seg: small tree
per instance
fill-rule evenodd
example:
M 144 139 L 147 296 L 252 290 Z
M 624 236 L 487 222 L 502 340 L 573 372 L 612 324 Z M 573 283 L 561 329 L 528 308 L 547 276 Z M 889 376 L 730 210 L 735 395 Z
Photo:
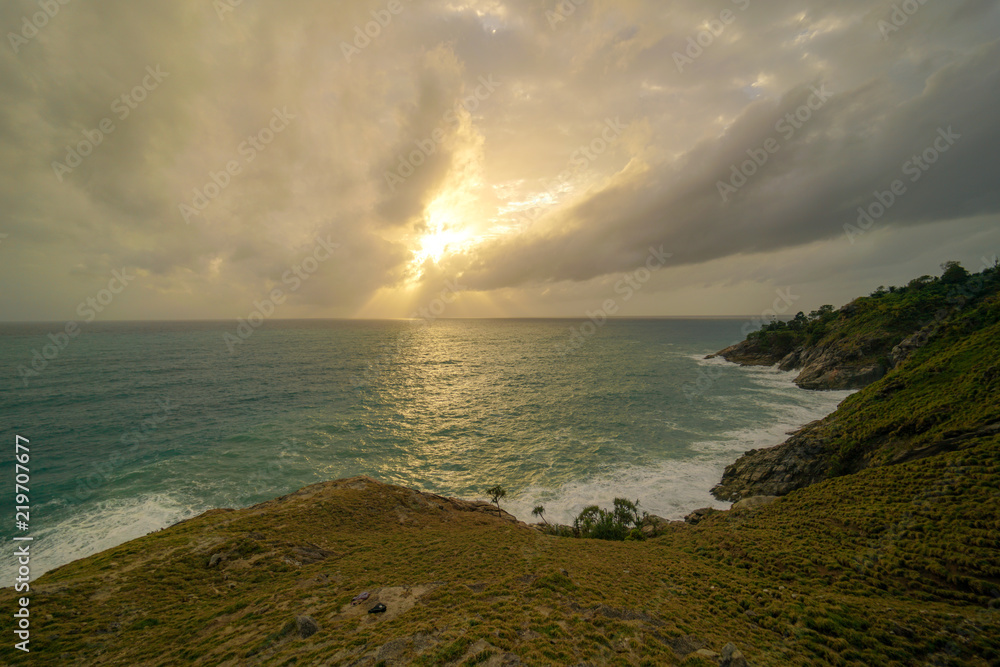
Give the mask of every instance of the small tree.
M 502 517 L 499 501 L 507 496 L 506 490 L 499 485 L 497 485 L 489 489 L 485 492 L 491 497 L 492 501 L 498 507 L 498 517 Z
M 544 506 L 540 505 L 535 507 L 532 511 L 532 516 L 539 517 L 547 525 L 549 524 L 543 515 L 545 510 Z

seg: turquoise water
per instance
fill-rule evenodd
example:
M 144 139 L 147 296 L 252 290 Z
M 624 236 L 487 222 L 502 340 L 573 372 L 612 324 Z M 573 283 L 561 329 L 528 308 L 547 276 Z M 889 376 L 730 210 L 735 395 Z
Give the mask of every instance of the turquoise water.
M 742 320 L 649 320 L 613 320 L 598 328 L 573 352 L 562 354 L 578 321 L 548 320 L 333 321 L 271 321 L 238 345 L 228 346 L 223 334 L 236 332 L 233 323 L 92 323 L 24 384 L 19 366 L 31 367 L 33 350 L 53 356 L 48 334 L 63 330 L 59 324 L 0 325 L 0 366 L 9 371 L 9 381 L 0 384 L 0 413 L 6 446 L 0 476 L 13 489 L 15 433 L 31 440 L 31 534 L 35 536 L 33 575 L 216 507 L 238 507 L 273 498 L 311 483 L 359 474 L 453 496 L 482 497 L 485 489 L 499 482 L 510 491 L 505 508 L 528 521 L 534 504 L 545 504 L 549 520 L 569 521 L 586 504 L 609 504 L 616 495 L 638 498 L 645 510 L 673 518 L 707 504 L 725 508 L 708 494 L 726 466 L 745 450 L 780 443 L 788 430 L 831 412 L 847 392 L 806 392 L 791 385 L 793 375 L 770 369 L 749 369 L 701 357 L 741 338 Z M 12 499 L 8 494 L 9 517 L 0 533 L 6 545 L 14 533 Z

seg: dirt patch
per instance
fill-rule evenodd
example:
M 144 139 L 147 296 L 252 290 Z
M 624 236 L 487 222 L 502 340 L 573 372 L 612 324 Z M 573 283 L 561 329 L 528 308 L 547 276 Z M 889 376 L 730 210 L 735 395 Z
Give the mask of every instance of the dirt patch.
M 357 605 L 345 604 L 341 609 L 339 614 L 333 617 L 334 619 L 359 618 L 359 629 L 368 625 L 392 620 L 413 608 L 421 596 L 437 588 L 440 584 L 428 585 L 385 587 L 371 591 L 370 597 L 362 603 Z M 380 603 L 385 605 L 386 612 L 369 614 L 368 611 Z

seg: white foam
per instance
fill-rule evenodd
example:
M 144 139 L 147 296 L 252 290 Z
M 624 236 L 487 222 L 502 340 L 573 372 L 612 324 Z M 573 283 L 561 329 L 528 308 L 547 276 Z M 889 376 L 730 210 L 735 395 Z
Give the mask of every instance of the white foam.
M 531 486 L 501 506 L 525 522 L 537 522 L 530 512 L 537 504 L 546 507 L 545 518 L 552 523 L 570 524 L 583 508 L 590 505 L 609 507 L 616 496 L 640 501 L 640 509 L 667 518 L 681 518 L 694 509 L 710 506 L 722 509 L 730 507 L 729 503 L 716 501 L 708 491 L 717 482 L 721 472 L 715 459 L 700 457 L 688 460 L 670 460 L 653 467 L 632 466 L 618 469 L 589 480 L 569 482 L 555 490 Z
M 724 366 L 728 367 L 739 368 L 739 366 L 732 363 L 720 356 L 710 358 L 706 358 L 710 353 L 700 353 L 684 355 L 695 361 L 700 365 L 705 366 Z
M 34 580 L 43 573 L 71 562 L 119 545 L 198 514 L 210 508 L 186 503 L 170 496 L 160 495 L 147 495 L 133 498 L 109 500 L 93 505 L 84 505 L 69 518 L 35 532 L 31 547 L 31 576 Z M 5 569 L 0 576 L 0 586 L 13 586 L 15 576 L 10 569 Z
M 773 367 L 744 367 L 753 377 L 754 382 L 762 385 L 761 392 L 773 398 L 779 395 L 792 401 L 778 403 L 770 401 L 759 402 L 760 408 L 776 415 L 769 424 L 761 428 L 743 429 L 726 432 L 718 439 L 693 443 L 692 448 L 700 452 L 739 453 L 776 445 L 786 440 L 789 433 L 813 421 L 821 419 L 834 411 L 844 399 L 853 394 L 855 390 L 833 391 L 818 391 L 804 390 L 794 385 L 795 372 L 785 372 Z
M 750 374 L 754 382 L 762 385 L 761 391 L 774 398 L 792 399 L 781 402 L 763 401 L 759 407 L 780 415 L 764 427 L 728 431 L 716 439 L 692 443 L 691 448 L 699 454 L 689 459 L 674 459 L 649 467 L 628 466 L 616 469 L 588 480 L 571 482 L 554 489 L 531 487 L 509 500 L 505 508 L 524 522 L 536 522 L 530 511 L 537 505 L 546 506 L 545 518 L 551 522 L 570 524 L 583 508 L 589 505 L 610 507 L 615 497 L 639 498 L 641 509 L 668 519 L 678 519 L 701 507 L 729 508 L 730 503 L 715 500 L 709 490 L 719 482 L 725 467 L 747 451 L 776 445 L 786 440 L 788 433 L 829 414 L 853 391 L 834 391 L 818 392 L 800 389 L 792 383 L 797 373 L 780 371 L 775 367 L 739 367 L 722 360 L 723 364 Z M 712 363 L 716 360 L 704 360 L 699 358 L 699 362 Z

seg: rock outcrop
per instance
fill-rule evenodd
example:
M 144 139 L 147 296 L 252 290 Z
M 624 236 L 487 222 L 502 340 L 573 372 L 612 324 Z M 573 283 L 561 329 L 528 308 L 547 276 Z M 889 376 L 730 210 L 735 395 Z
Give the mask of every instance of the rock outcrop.
M 935 329 L 929 326 L 922 329 L 910 336 L 906 338 L 893 348 L 889 356 L 890 365 L 894 368 L 904 361 L 917 350 L 926 345 L 934 335 Z
M 745 366 L 771 366 L 782 361 L 782 355 L 762 349 L 753 341 L 745 340 L 739 343 L 732 345 L 714 354 L 708 355 L 706 359 L 721 357 L 727 361 Z
M 821 390 L 845 390 L 860 389 L 882 378 L 888 369 L 878 362 L 871 362 L 856 358 L 854 354 L 846 351 L 835 343 L 806 350 L 800 350 L 791 354 L 797 354 L 794 365 L 789 370 L 795 368 L 802 369 L 794 382 L 803 389 Z M 786 362 L 787 358 L 781 361 Z
M 742 499 L 733 504 L 730 511 L 739 512 L 744 512 L 751 511 L 757 508 L 767 506 L 772 504 L 778 500 L 780 496 L 750 496 Z
M 826 446 L 829 441 L 828 427 L 832 420 L 828 417 L 805 426 L 783 443 L 774 447 L 749 451 L 734 463 L 726 468 L 721 482 L 711 490 L 717 499 L 734 502 L 733 510 L 747 509 L 767 504 L 792 491 L 828 479 L 833 471 L 833 460 Z M 878 465 L 895 465 L 961 449 L 968 442 L 1000 433 L 1000 423 L 992 423 L 949 438 L 943 438 L 922 447 L 907 449 L 891 454 L 877 451 L 855 463 L 851 472 Z
M 823 428 L 824 420 L 810 423 L 795 433 L 784 443 L 767 449 L 751 450 L 725 469 L 721 482 L 711 490 L 715 498 L 734 502 L 757 496 L 780 496 L 825 479 L 829 474 L 829 464 L 824 452 L 826 441 Z
M 692 525 L 697 524 L 709 516 L 720 511 L 711 507 L 706 507 L 704 508 L 697 509 L 687 515 L 684 519 L 685 522 Z
M 731 362 L 746 366 L 776 366 L 782 371 L 801 370 L 794 383 L 805 389 L 820 390 L 847 390 L 863 388 L 884 376 L 888 369 L 881 363 L 871 361 L 866 357 L 835 343 L 830 343 L 811 348 L 799 347 L 788 353 L 761 350 L 755 341 L 747 340 L 710 355 L 706 359 L 721 357 Z M 914 343 L 900 349 L 900 360 L 919 346 Z M 903 346 L 910 338 L 896 346 Z
M 296 630 L 299 637 L 303 639 L 306 639 L 317 633 L 320 629 L 315 619 L 307 615 L 301 615 L 296 617 L 295 622 Z

